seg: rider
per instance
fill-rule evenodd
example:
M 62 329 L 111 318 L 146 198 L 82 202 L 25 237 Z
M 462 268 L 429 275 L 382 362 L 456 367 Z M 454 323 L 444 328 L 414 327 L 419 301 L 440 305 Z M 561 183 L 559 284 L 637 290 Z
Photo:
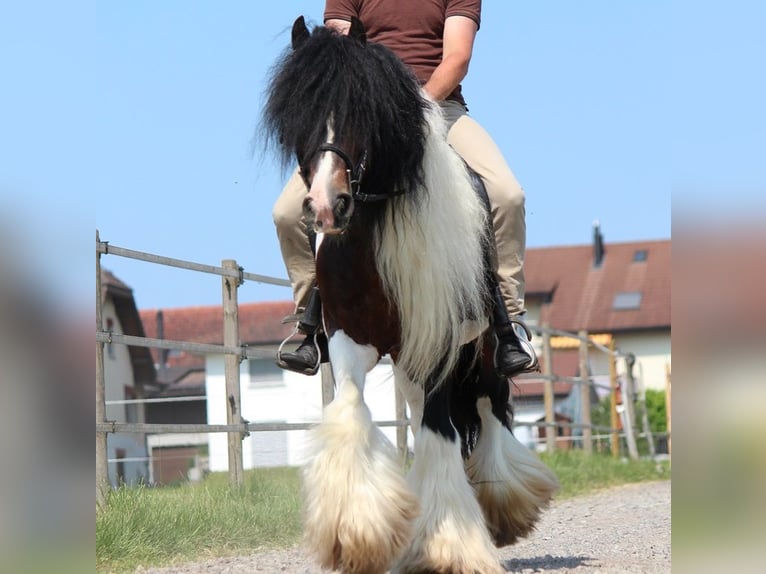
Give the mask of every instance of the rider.
M 508 377 L 538 369 L 538 362 L 528 330 L 520 318 L 525 311 L 523 263 L 526 237 L 524 192 L 490 135 L 468 114 L 460 83 L 467 74 L 475 36 L 480 26 L 481 0 L 445 0 L 441 2 L 413 2 L 409 0 L 325 0 L 324 24 L 345 34 L 349 30 L 351 17 L 357 17 L 365 26 L 368 41 L 381 43 L 398 55 L 415 73 L 429 97 L 440 104 L 449 129 L 447 141 L 483 181 L 489 198 L 496 245 L 496 257 L 493 261 L 498 284 L 494 291 L 493 325 L 497 339 L 495 362 L 498 371 Z M 283 257 L 293 289 L 297 316 L 302 317 L 299 327 L 307 336 L 294 352 L 281 352 L 278 363 L 284 368 L 307 374 L 315 373 L 319 363 L 318 345 L 325 349 L 324 335 L 316 333 L 319 311 L 318 296 L 313 297 L 315 276 L 314 260 L 302 216 L 302 205 L 307 191 L 304 182 L 296 170 L 273 207 L 273 216 Z

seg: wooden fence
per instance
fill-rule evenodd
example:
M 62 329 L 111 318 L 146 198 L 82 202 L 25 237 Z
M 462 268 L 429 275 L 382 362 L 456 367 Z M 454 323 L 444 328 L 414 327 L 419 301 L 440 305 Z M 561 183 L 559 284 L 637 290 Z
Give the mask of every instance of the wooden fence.
M 223 260 L 220 267 L 202 264 L 131 250 L 101 241 L 98 230 L 96 236 L 96 458 L 97 502 L 102 505 L 109 487 L 106 434 L 119 432 L 140 433 L 228 433 L 228 461 L 229 477 L 232 484 L 241 485 L 243 480 L 243 462 L 242 439 L 252 432 L 303 430 L 311 428 L 315 423 L 263 423 L 243 421 L 240 400 L 240 362 L 245 359 L 274 358 L 274 350 L 241 344 L 239 340 L 238 289 L 246 280 L 289 287 L 287 280 L 245 272 L 234 260 Z M 106 420 L 104 345 L 109 343 L 209 354 L 223 355 L 227 403 L 227 424 L 163 424 L 116 422 Z M 123 335 L 104 330 L 102 316 L 101 259 L 102 255 L 111 255 L 221 276 L 223 311 L 223 345 L 206 344 Z M 544 381 L 545 422 L 514 423 L 518 426 L 534 426 L 549 429 L 545 434 L 546 450 L 556 450 L 556 431 L 560 428 L 581 429 L 581 446 L 587 454 L 593 451 L 593 431 L 609 434 L 612 456 L 619 456 L 620 437 L 617 421 L 616 401 L 618 385 L 617 359 L 630 360 L 632 356 L 615 349 L 613 340 L 608 347 L 597 343 L 584 330 L 576 334 L 556 330 L 544 325 L 533 328 L 542 338 L 542 353 L 543 373 L 533 377 Z M 611 396 L 611 421 L 609 427 L 591 425 L 590 394 L 594 383 L 588 371 L 588 354 L 591 347 L 609 356 L 609 392 Z M 579 340 L 579 377 L 558 377 L 552 371 L 552 355 L 550 338 L 557 335 Z M 554 384 L 558 381 L 567 381 L 579 387 L 580 401 L 583 406 L 581 423 L 556 421 L 554 413 Z M 407 453 L 407 429 L 409 425 L 404 399 L 397 390 L 395 401 L 396 420 L 376 421 L 378 426 L 397 427 L 397 446 L 404 457 Z M 625 438 L 631 458 L 638 458 L 634 428 L 636 421 L 631 400 L 625 400 Z M 322 366 L 322 404 L 327 405 L 334 397 L 334 384 L 331 369 L 326 364 Z M 643 430 L 653 454 L 653 443 L 648 424 L 644 421 Z

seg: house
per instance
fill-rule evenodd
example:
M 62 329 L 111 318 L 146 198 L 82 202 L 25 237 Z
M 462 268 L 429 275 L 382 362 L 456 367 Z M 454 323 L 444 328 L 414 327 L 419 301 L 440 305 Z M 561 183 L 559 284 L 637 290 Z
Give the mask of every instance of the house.
M 322 403 L 320 374 L 310 377 L 281 370 L 271 358 L 242 360 L 240 367 L 240 389 L 243 419 L 253 422 L 317 422 L 321 419 Z M 221 306 L 198 307 L 141 311 L 148 337 L 214 344 L 223 344 L 223 311 Z M 293 312 L 293 304 L 288 301 L 239 304 L 240 342 L 276 353 L 278 346 L 293 331 L 293 325 L 282 324 L 282 318 Z M 243 467 L 298 465 L 306 459 L 306 430 L 253 432 L 243 440 Z M 165 366 L 158 366 L 158 372 L 174 368 L 183 363 L 188 367 L 195 365 L 205 373 L 206 412 L 195 421 L 216 424 L 226 424 L 226 402 L 223 355 L 197 356 L 191 353 L 174 351 L 167 355 Z M 365 395 L 375 420 L 392 420 L 396 418 L 391 383 L 390 364 L 383 360 L 368 376 Z M 211 433 L 196 436 L 208 446 L 208 468 L 214 472 L 228 469 L 228 451 L 226 433 Z M 165 446 L 175 448 L 174 456 L 182 456 L 178 449 L 193 445 L 191 436 L 184 440 L 176 435 L 176 444 Z M 395 428 L 386 428 L 384 432 L 395 441 Z M 152 422 L 170 422 L 166 419 Z M 158 436 L 154 441 L 165 440 Z M 156 457 L 158 448 L 153 448 Z M 157 321 L 160 311 L 162 319 Z
M 529 323 L 535 325 L 547 324 L 554 329 L 576 333 L 581 329 L 605 342 L 612 337 L 617 348 L 636 357 L 634 374 L 646 388 L 665 389 L 666 368 L 671 362 L 671 240 L 642 241 L 606 244 L 596 223 L 592 245 L 529 249 L 526 258 L 526 295 Z M 594 354 L 590 367 L 593 373 L 608 373 L 608 356 Z
M 617 373 L 622 385 L 632 379 L 634 392 L 650 389 L 664 390 L 671 359 L 671 240 L 628 242 L 606 244 L 598 223 L 594 225 L 592 245 L 527 249 L 525 264 L 527 323 L 533 328 L 545 325 L 557 330 L 571 332 L 587 331 L 589 337 L 604 346 L 613 341 L 617 350 L 625 355 L 632 354 L 636 362 L 630 367 L 625 359 L 617 360 Z M 517 422 L 538 422 L 544 415 L 541 379 L 529 375 L 518 379 L 514 388 L 514 400 L 517 407 Z M 553 373 L 562 377 L 579 377 L 579 340 L 555 335 L 551 340 Z M 590 401 L 594 402 L 609 393 L 609 356 L 596 347 L 590 347 L 587 368 L 596 390 Z M 559 382 L 560 390 L 556 391 L 555 417 L 566 422 L 579 422 L 570 418 L 579 411 L 579 393 L 568 393 L 569 383 Z M 530 433 L 529 441 L 536 441 L 541 434 Z M 534 343 L 540 351 L 541 337 L 535 337 Z M 559 427 L 559 434 L 564 434 L 564 427 Z
M 612 340 L 623 353 L 632 353 L 636 359 L 633 374 L 638 388 L 665 388 L 665 368 L 670 362 L 670 240 L 631 242 L 606 244 L 597 226 L 592 245 L 528 249 L 526 258 L 527 322 L 533 330 L 544 323 L 555 329 L 570 332 L 586 331 L 604 346 Z M 272 359 L 249 359 L 240 363 L 241 406 L 244 419 L 253 422 L 313 422 L 321 419 L 321 384 L 319 375 L 308 377 L 279 369 Z M 205 413 L 198 408 L 193 422 L 226 423 L 226 401 L 223 355 L 202 357 L 182 352 L 153 352 L 164 393 L 196 397 L 198 407 L 204 397 Z M 141 311 L 148 337 L 216 344 L 223 343 L 223 312 L 221 306 L 198 307 Z M 292 301 L 239 304 L 240 343 L 275 352 L 282 340 L 289 335 L 294 326 L 282 324 L 281 319 L 293 311 Z M 243 440 L 244 468 L 300 464 L 305 458 L 305 431 L 254 432 Z M 530 374 L 516 379 L 512 388 L 517 438 L 531 447 L 540 441 L 535 425 L 543 415 L 543 380 Z M 390 366 L 384 361 L 369 374 L 364 395 L 375 420 L 394 420 L 395 415 Z M 578 340 L 558 336 L 551 339 L 553 372 L 563 377 L 579 377 Z M 558 419 L 564 421 L 578 410 L 579 394 L 571 381 L 563 380 L 553 384 Z M 598 392 L 591 398 L 592 402 L 608 392 L 609 359 L 606 354 L 592 347 L 587 367 Z M 227 469 L 227 442 L 225 433 L 212 433 L 208 436 L 196 435 L 198 441 L 206 441 L 209 470 Z M 155 456 L 160 448 L 186 448 L 194 446 L 189 436 L 184 444 L 160 446 L 159 440 L 181 440 L 156 437 L 149 440 Z M 618 361 L 619 376 L 626 378 L 625 360 Z M 536 335 L 533 340 L 541 356 L 541 337 Z M 389 428 L 383 430 L 393 441 L 396 430 Z M 204 395 L 201 386 L 204 372 Z
M 156 389 L 156 375 L 150 353 L 147 348 L 128 346 L 107 342 L 104 346 L 104 362 L 106 419 L 110 421 L 136 423 L 146 422 L 146 405 L 131 401 L 144 398 Z M 109 481 L 114 486 L 121 484 L 133 484 L 150 481 L 148 452 L 144 435 L 133 433 L 109 433 L 107 437 L 107 452 Z M 130 288 L 110 272 L 102 269 L 101 276 L 103 330 L 117 334 L 144 336 L 141 320 Z

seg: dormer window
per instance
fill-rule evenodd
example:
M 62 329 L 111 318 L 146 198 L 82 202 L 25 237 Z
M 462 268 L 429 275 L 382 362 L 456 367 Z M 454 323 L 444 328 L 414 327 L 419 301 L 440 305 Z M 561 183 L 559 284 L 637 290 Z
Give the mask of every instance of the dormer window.
M 614 297 L 612 309 L 615 310 L 639 310 L 642 297 L 641 292 L 619 292 Z

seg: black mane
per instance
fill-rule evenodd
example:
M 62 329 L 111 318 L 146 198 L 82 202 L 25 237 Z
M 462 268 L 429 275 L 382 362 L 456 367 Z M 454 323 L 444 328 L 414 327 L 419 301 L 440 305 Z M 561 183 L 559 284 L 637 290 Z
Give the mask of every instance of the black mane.
M 412 190 L 423 178 L 422 163 L 427 132 L 424 113 L 429 104 L 423 97 L 418 81 L 397 56 L 381 45 L 339 34 L 325 27 L 315 27 L 310 36 L 294 50 L 288 50 L 273 68 L 268 88 L 264 116 L 267 143 L 274 144 L 281 156 L 283 167 L 314 152 L 326 139 L 326 121 L 332 117 L 337 144 L 353 143 L 357 150 L 367 149 L 368 164 L 363 185 L 365 193 L 389 193 L 395 190 Z

